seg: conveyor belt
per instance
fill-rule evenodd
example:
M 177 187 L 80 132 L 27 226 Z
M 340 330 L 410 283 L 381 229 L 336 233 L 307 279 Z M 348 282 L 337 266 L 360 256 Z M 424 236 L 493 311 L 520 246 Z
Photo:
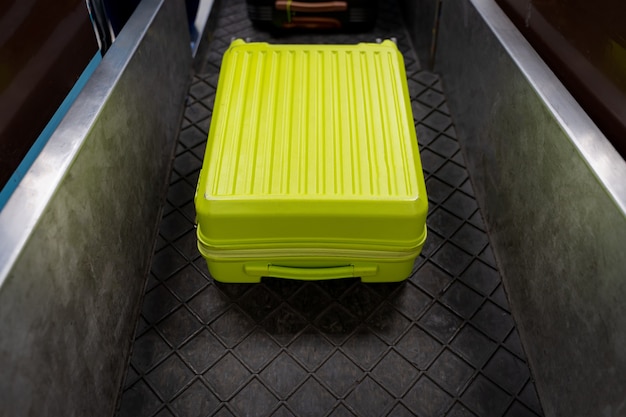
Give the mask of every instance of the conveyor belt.
M 508 304 L 455 133 L 441 81 L 436 74 L 420 69 L 395 2 L 382 2 L 376 30 L 366 34 L 298 35 L 276 38 L 253 28 L 247 18 L 243 0 L 221 2 L 215 32 L 208 49 L 204 72 L 196 74 L 190 89 L 162 220 L 126 380 L 121 390 L 119 417 L 214 416 L 494 416 L 542 416 L 542 412 Z M 268 280 L 259 285 L 232 285 L 213 282 L 196 248 L 193 197 L 206 142 L 221 58 L 232 37 L 283 43 L 352 43 L 395 37 L 405 58 L 414 115 L 430 201 L 429 238 L 409 280 L 398 284 L 365 285 L 356 280 L 321 282 Z

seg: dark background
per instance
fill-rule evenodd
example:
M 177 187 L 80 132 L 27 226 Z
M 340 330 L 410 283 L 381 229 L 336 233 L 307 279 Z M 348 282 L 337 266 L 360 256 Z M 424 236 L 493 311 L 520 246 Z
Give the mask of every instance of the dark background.
M 4 186 L 97 51 L 98 47 L 84 0 L 62 0 L 53 2 L 44 0 L 15 0 L 0 2 L 0 188 Z
M 594 121 L 622 156 L 626 158 L 626 2 L 622 0 L 600 0 L 592 2 L 583 0 L 496 0 L 499 4 Z

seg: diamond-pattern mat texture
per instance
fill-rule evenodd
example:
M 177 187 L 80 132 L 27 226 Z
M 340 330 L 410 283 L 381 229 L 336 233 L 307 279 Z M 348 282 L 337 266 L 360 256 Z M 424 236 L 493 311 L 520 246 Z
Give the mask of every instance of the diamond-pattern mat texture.
M 194 77 L 189 93 L 158 239 L 125 383 L 121 389 L 119 417 L 288 416 L 450 416 L 519 417 L 543 415 L 536 393 L 463 160 L 439 76 L 420 69 L 407 36 L 401 13 L 394 2 L 381 2 L 377 27 L 368 34 L 301 34 L 278 38 L 253 28 L 247 18 L 244 0 L 221 1 L 213 38 L 210 43 L 204 71 Z M 259 41 L 303 43 L 352 43 L 395 37 L 404 56 L 430 204 L 428 240 L 409 280 L 401 283 L 365 285 L 356 280 L 309 282 L 270 279 L 254 286 L 214 283 L 196 247 L 193 196 L 205 148 L 221 58 L 233 36 Z

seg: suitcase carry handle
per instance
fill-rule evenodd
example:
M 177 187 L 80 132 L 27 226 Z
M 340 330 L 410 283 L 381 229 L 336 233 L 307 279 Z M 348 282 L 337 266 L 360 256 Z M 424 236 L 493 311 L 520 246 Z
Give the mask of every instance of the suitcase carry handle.
M 289 10 L 293 12 L 321 13 L 326 12 L 339 12 L 346 11 L 348 7 L 347 2 L 343 1 L 313 2 L 309 3 L 307 2 L 284 0 L 276 0 L 275 5 L 275 9 L 284 11 Z
M 372 276 L 376 274 L 378 270 L 377 266 L 372 264 L 354 265 L 350 265 L 335 267 L 307 268 L 290 267 L 268 264 L 245 264 L 244 269 L 247 274 L 255 277 L 264 276 L 278 278 L 285 278 L 305 280 L 315 280 Z
M 317 17 L 294 17 L 288 22 L 283 23 L 282 27 L 288 29 L 294 28 L 315 29 L 336 29 L 341 28 L 341 21 L 337 19 L 333 18 Z

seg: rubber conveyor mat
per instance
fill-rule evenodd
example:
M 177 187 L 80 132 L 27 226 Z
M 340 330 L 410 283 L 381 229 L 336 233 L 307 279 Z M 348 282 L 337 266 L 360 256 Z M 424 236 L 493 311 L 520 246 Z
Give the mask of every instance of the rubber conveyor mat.
M 243 0 L 220 2 L 216 28 L 207 53 L 204 72 L 196 74 L 190 89 L 164 212 L 127 375 L 120 394 L 119 417 L 256 416 L 500 416 L 515 417 L 543 415 L 540 406 L 467 173 L 438 75 L 420 69 L 395 2 L 381 2 L 378 22 L 374 32 L 362 34 L 298 35 L 276 39 L 251 27 Z M 395 37 L 405 58 L 415 120 L 430 201 L 429 238 L 409 280 L 403 283 L 366 285 L 354 280 L 315 282 L 268 280 L 258 286 L 214 283 L 196 248 L 193 197 L 205 147 L 221 59 L 232 37 L 284 43 L 352 43 Z

